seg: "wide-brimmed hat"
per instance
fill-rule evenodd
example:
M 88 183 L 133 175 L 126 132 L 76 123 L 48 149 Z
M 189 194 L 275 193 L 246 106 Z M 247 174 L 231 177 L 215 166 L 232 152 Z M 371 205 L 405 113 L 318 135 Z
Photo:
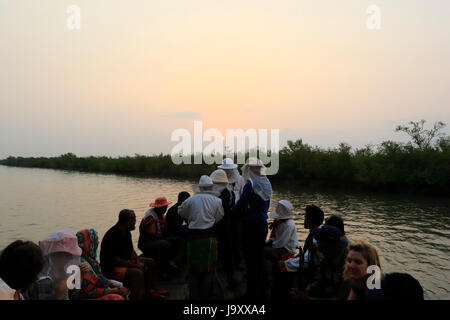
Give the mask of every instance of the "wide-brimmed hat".
M 288 219 L 292 218 L 293 217 L 292 208 L 293 210 L 293 205 L 287 200 L 281 200 L 274 204 L 272 212 L 270 214 L 270 218 L 279 220 Z
M 222 165 L 219 165 L 218 168 L 221 169 L 234 169 L 238 167 L 238 165 L 236 164 L 234 164 L 233 160 L 230 158 L 226 158 L 222 161 Z
M 264 167 L 264 163 L 259 159 L 254 157 L 249 157 L 246 162 L 246 166 L 247 165 L 251 167 Z
M 192 186 L 194 193 L 200 193 L 198 192 L 205 193 L 210 193 L 216 195 L 220 195 L 220 193 L 219 186 L 214 184 L 211 178 L 207 175 L 202 175 L 199 180 L 199 183 Z
M 75 233 L 70 229 L 64 229 L 59 231 L 58 231 L 51 234 L 47 237 L 39 241 L 39 245 L 44 255 L 49 255 L 55 253 L 62 252 L 71 254 L 75 256 L 81 256 L 82 252 L 81 248 L 78 245 L 78 239 Z
M 227 175 L 225 171 L 221 169 L 218 169 L 211 173 L 210 178 L 212 179 L 213 183 L 221 183 L 228 184 L 228 179 Z
M 173 202 L 167 201 L 166 197 L 159 197 L 155 199 L 155 202 L 150 204 L 149 206 L 152 207 L 162 207 L 170 205 Z
M 322 225 L 321 227 L 315 228 L 312 232 L 313 237 L 320 243 L 324 244 L 326 246 L 331 248 L 344 249 L 348 245 L 347 241 L 343 237 L 344 234 L 337 228 L 333 226 L 329 225 Z

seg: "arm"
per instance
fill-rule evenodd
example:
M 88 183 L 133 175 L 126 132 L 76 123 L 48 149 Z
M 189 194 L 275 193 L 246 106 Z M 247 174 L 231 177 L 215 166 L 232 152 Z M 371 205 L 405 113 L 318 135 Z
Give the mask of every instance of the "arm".
M 118 267 L 138 268 L 139 268 L 139 264 L 134 264 L 125 260 L 122 259 L 118 256 L 114 256 L 112 260 L 114 265 Z
M 179 216 L 189 221 L 189 204 L 188 200 L 184 201 L 178 208 L 178 212 Z

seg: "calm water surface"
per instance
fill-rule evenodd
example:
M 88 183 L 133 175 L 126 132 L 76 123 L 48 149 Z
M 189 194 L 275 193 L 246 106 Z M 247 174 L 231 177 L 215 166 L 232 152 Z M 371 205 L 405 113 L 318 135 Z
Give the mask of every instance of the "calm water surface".
M 41 169 L 15 168 L 0 166 L 0 249 L 16 239 L 27 239 L 36 241 L 59 229 L 71 228 L 75 231 L 87 228 L 95 228 L 101 237 L 116 222 L 118 213 L 123 208 L 134 209 L 137 215 L 138 223 L 151 202 L 157 197 L 163 195 L 175 203 L 179 191 L 186 190 L 191 191 L 192 181 L 180 180 L 126 177 L 120 176 L 79 173 Z M 424 288 L 427 299 L 450 299 L 450 200 L 439 198 L 430 198 L 410 196 L 339 192 L 326 190 L 314 191 L 303 188 L 283 187 L 274 187 L 274 200 L 286 199 L 294 203 L 299 239 L 303 242 L 307 235 L 303 225 L 303 208 L 308 204 L 315 204 L 321 207 L 327 216 L 331 214 L 340 214 L 344 219 L 347 236 L 351 240 L 366 239 L 380 250 L 383 270 L 389 272 L 397 271 L 410 273 L 419 280 Z M 139 231 L 135 230 L 132 237 L 136 245 Z

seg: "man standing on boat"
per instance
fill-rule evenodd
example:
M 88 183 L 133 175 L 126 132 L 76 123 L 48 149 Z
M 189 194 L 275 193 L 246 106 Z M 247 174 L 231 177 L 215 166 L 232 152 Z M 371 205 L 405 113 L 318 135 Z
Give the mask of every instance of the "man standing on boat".
M 187 264 L 188 262 L 190 297 L 191 300 L 201 300 L 210 299 L 213 287 L 214 273 L 217 263 L 217 238 L 213 227 L 224 217 L 224 211 L 220 197 L 219 186 L 213 184 L 212 180 L 209 176 L 203 175 L 200 179 L 199 184 L 193 186 L 194 195 L 183 202 L 178 209 L 179 215 L 188 221 Z
M 237 268 L 244 271 L 244 262 L 242 234 L 242 219 L 237 216 L 233 215 L 230 217 L 231 233 L 231 243 L 233 255 L 233 259 Z M 225 158 L 222 163 L 218 168 L 224 170 L 227 176 L 228 180 L 229 188 L 234 194 L 235 203 L 238 201 L 242 193 L 245 182 L 243 178 L 239 173 L 237 168 L 237 164 L 234 164 L 233 159 L 229 158 Z

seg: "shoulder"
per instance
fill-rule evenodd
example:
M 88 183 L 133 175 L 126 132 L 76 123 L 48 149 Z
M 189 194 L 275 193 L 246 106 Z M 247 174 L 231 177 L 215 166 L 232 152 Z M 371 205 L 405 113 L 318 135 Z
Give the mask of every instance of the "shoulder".
M 290 219 L 288 219 L 288 221 L 286 223 L 287 226 L 291 228 L 296 229 L 296 226 L 294 220 Z
M 102 242 L 106 240 L 109 240 L 112 236 L 113 238 L 116 233 L 117 235 L 118 229 L 116 224 L 115 226 L 111 227 L 105 234 L 103 238 L 103 241 Z

